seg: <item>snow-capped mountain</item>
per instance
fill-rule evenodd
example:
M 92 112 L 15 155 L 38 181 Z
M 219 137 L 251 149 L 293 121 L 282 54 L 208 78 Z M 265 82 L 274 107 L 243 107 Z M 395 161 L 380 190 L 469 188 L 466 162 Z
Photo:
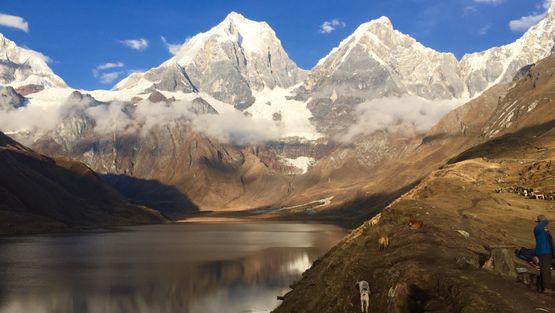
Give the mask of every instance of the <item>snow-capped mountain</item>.
M 38 52 L 20 47 L 14 42 L 0 34 L 0 85 L 8 85 L 18 89 L 22 89 L 26 93 L 44 88 L 67 87 L 66 83 L 50 69 L 46 62 L 47 57 Z
M 486 89 L 498 83 L 507 82 L 511 81 L 515 75 L 522 67 L 536 62 L 552 54 L 555 43 L 555 4 L 552 4 L 547 13 L 546 17 L 536 25 L 532 27 L 520 38 L 513 43 L 499 47 L 495 47 L 482 52 L 474 53 L 465 55 L 460 62 L 459 66 L 461 76 L 465 83 L 469 96 L 474 97 L 480 94 Z
M 187 92 L 204 91 L 220 101 L 232 104 L 240 110 L 247 108 L 253 104 L 255 100 L 254 91 L 261 91 L 266 88 L 272 89 L 276 87 L 286 88 L 298 83 L 305 73 L 288 57 L 275 33 L 267 23 L 251 21 L 239 14 L 232 12 L 226 17 L 224 21 L 207 32 L 196 35 L 189 40 L 181 47 L 176 55 L 158 67 L 143 73 L 135 73 L 126 78 L 115 86 L 115 90 L 139 88 L 143 90 L 151 88 L 168 91 L 182 91 Z
M 510 81 L 522 66 L 533 63 L 550 55 L 555 43 L 555 7 L 552 7 L 544 19 L 515 42 L 501 47 L 495 47 L 482 52 L 465 55 L 459 62 L 452 53 L 439 52 L 424 46 L 413 38 L 396 30 L 388 18 L 384 17 L 363 24 L 350 36 L 344 40 L 325 57 L 321 59 L 296 92 L 296 99 L 307 101 L 319 130 L 328 133 L 340 132 L 357 120 L 353 113 L 359 104 L 370 100 L 395 97 L 411 97 L 433 101 L 442 100 L 460 100 L 461 104 L 466 100 L 476 97 L 490 87 L 498 83 Z
M 358 26 L 355 32 L 344 40 L 325 57 L 320 60 L 304 84 L 306 90 L 329 93 L 330 97 L 335 98 L 334 94 L 353 94 L 362 98 L 374 98 L 400 95 L 408 93 L 431 99 L 460 97 L 464 89 L 458 76 L 457 61 L 454 55 L 449 53 L 441 53 L 426 47 L 419 43 L 413 38 L 394 29 L 390 20 L 386 16 Z
M 23 58 L 23 53 L 8 52 L 2 64 L 2 79 L 9 76 L 16 89 L 5 89 L 0 113 L 23 117 L 29 109 L 59 109 L 57 121 L 45 124 L 54 128 L 37 130 L 17 124 L 7 130 L 28 141 L 37 150 L 48 154 L 67 156 L 78 159 L 100 172 L 131 176 L 146 180 L 155 179 L 167 185 L 176 187 L 203 208 L 242 207 L 275 205 L 296 189 L 300 195 L 319 183 L 351 183 L 353 177 L 372 171 L 384 160 L 410 155 L 421 142 L 422 126 L 416 124 L 422 120 L 432 125 L 453 106 L 444 105 L 451 101 L 461 102 L 478 95 L 495 83 L 509 81 L 521 66 L 535 62 L 551 53 L 555 34 L 555 15 L 551 9 L 545 20 L 529 30 L 522 38 L 509 45 L 466 56 L 460 62 L 453 54 L 440 52 L 424 46 L 413 38 L 396 30 L 386 16 L 363 24 L 327 56 L 308 74 L 296 66 L 288 57 L 275 33 L 266 23 L 251 21 L 236 13 L 229 14 L 223 22 L 206 32 L 195 36 L 185 43 L 174 57 L 148 72 L 132 74 L 110 90 L 74 93 L 72 88 L 40 88 L 65 86 L 50 70 L 40 55 L 17 47 L 12 42 L 3 41 L 17 51 L 26 51 L 37 58 Z M 290 185 L 290 174 L 306 174 L 298 185 Z M 345 138 L 344 133 L 353 135 L 343 144 L 330 139 Z M 25 97 L 18 96 L 15 92 L 31 91 L 40 90 Z M 228 184 L 229 193 L 221 194 L 221 183 Z M 365 112 L 359 110 L 360 104 L 371 105 Z M 46 81 L 41 85 L 32 83 L 40 78 Z M 396 106 L 403 107 L 405 111 L 397 111 Z

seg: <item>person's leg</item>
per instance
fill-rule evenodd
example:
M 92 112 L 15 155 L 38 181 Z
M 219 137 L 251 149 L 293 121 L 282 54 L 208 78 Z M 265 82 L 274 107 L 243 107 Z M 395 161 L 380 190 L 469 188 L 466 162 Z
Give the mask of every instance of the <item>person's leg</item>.
M 545 288 L 550 290 L 554 292 L 553 287 L 551 281 L 551 271 L 552 257 L 553 256 L 549 255 L 547 256 L 546 257 L 545 264 L 546 272 L 544 280 L 544 284 Z
M 550 274 L 551 257 L 550 255 L 546 255 L 544 256 L 539 256 L 540 264 L 540 282 L 539 286 L 540 288 L 539 292 L 544 292 L 547 288 L 551 288 L 550 282 L 551 272 Z

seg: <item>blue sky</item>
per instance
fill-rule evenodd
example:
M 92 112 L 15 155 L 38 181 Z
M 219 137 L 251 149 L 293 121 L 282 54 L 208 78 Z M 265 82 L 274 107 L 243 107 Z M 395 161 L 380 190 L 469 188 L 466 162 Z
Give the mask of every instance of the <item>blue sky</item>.
M 169 43 L 181 43 L 188 37 L 207 30 L 222 21 L 229 12 L 236 11 L 253 20 L 267 21 L 277 33 L 290 57 L 302 68 L 309 69 L 343 39 L 352 33 L 360 24 L 384 15 L 389 17 L 397 29 L 414 37 L 425 45 L 441 51 L 453 52 L 459 58 L 465 53 L 479 51 L 514 41 L 528 26 L 541 17 L 546 0 L 298 0 L 160 0 L 156 1 L 134 0 L 0 0 L 0 23 L 11 26 L 0 26 L 0 32 L 20 45 L 42 52 L 53 60 L 49 66 L 72 87 L 85 89 L 110 88 L 129 71 L 146 69 L 156 66 L 172 56 L 160 38 L 164 36 Z M 121 71 L 120 77 L 108 77 L 104 74 Z M 6 15 L 13 16 L 6 20 Z M 104 63 L 104 68 L 97 68 Z

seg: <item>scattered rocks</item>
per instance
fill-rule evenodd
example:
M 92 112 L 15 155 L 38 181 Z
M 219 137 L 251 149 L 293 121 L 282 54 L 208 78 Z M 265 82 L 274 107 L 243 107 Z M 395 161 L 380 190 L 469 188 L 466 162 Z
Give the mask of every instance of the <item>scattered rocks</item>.
M 461 230 L 456 230 L 456 232 L 457 232 L 466 239 L 467 239 L 471 236 L 470 235 L 467 231 Z
M 148 100 L 153 103 L 164 102 L 168 102 L 168 100 L 163 94 L 158 91 L 154 91 L 149 95 Z
M 530 272 L 525 268 L 518 268 L 516 269 L 517 273 L 517 280 L 525 285 L 530 288 L 537 286 L 538 276 L 536 273 Z
M 460 256 L 456 258 L 456 263 L 458 267 L 465 269 L 471 268 L 472 269 L 479 269 L 480 267 L 479 259 L 476 255 L 476 257 L 466 256 Z

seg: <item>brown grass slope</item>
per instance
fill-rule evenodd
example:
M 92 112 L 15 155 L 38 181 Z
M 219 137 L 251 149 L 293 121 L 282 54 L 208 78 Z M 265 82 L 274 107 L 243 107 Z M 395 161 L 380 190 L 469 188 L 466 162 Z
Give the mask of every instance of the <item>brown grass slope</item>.
M 84 227 L 141 223 L 151 223 L 165 221 L 159 213 L 144 207 L 129 204 L 123 197 L 97 177 L 96 173 L 81 163 L 62 158 L 54 159 L 38 154 L 14 141 L 0 132 L 0 234 L 34 233 L 78 229 Z
M 552 310 L 555 306 L 555 297 L 537 294 L 512 278 L 494 274 L 477 266 L 458 266 L 457 260 L 474 260 L 470 263 L 482 265 L 491 253 L 490 247 L 497 245 L 533 247 L 534 217 L 541 213 L 555 220 L 555 201 L 531 200 L 516 194 L 495 192 L 497 188 L 521 186 L 547 191 L 555 191 L 555 122 L 555 76 L 555 57 L 549 57 L 532 67 L 514 82 L 500 98 L 494 97 L 488 101 L 480 97 L 447 116 L 430 133 L 436 137 L 424 141 L 418 154 L 393 166 L 399 170 L 399 176 L 412 177 L 422 173 L 419 168 L 427 169 L 450 160 L 450 164 L 427 175 L 418 185 L 385 208 L 379 223 L 373 227 L 368 221 L 353 232 L 304 274 L 303 279 L 293 285 L 293 291 L 286 295 L 284 303 L 274 312 L 349 312 L 358 310 L 359 300 L 353 284 L 359 279 L 369 280 L 372 289 L 371 312 L 388 312 L 391 288 L 405 283 L 411 289 L 414 308 L 403 312 L 533 312 L 540 308 Z M 387 250 L 378 250 L 377 239 L 384 234 L 390 235 L 391 245 Z M 417 232 L 408 228 L 409 219 L 423 220 L 425 226 Z M 476 105 L 482 101 L 490 104 L 486 111 L 474 114 L 473 110 L 485 109 Z M 389 174 L 390 186 L 405 180 Z M 465 127 L 464 121 L 471 121 L 476 118 L 474 125 Z M 466 231 L 470 236 L 466 239 L 458 230 Z M 453 130 L 459 122 L 460 132 L 444 131 Z M 454 118 L 455 123 L 447 121 Z

